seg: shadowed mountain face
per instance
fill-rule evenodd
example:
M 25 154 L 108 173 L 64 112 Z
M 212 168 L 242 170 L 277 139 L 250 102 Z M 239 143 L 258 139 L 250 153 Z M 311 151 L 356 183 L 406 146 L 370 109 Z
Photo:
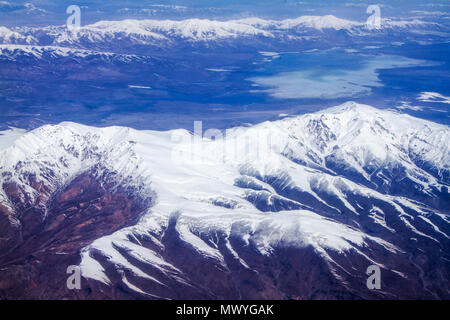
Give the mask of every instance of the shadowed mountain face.
M 121 127 L 97 128 L 68 123 L 53 126 L 47 125 L 23 134 L 6 130 L 1 137 L 0 180 L 0 298 L 157 299 L 438 299 L 450 299 L 450 237 L 449 210 L 450 130 L 446 126 L 400 114 L 353 103 L 347 103 L 324 111 L 243 128 L 233 128 L 217 139 L 200 139 L 183 130 L 163 132 L 135 130 Z M 371 290 L 366 287 L 366 270 L 371 264 L 381 267 L 381 290 Z M 80 266 L 82 275 L 80 291 L 66 288 L 67 268 L 70 264 Z
M 2 212 L 1 234 L 6 235 L 11 235 L 10 241 L 2 244 L 2 254 L 1 258 L 2 274 L 0 285 L 0 297 L 8 299 L 13 298 L 52 299 L 71 298 L 80 297 L 66 290 L 66 270 L 57 266 L 66 265 L 77 265 L 80 261 L 79 251 L 84 247 L 100 236 L 107 235 L 136 222 L 138 217 L 148 206 L 149 199 L 143 199 L 132 193 L 122 190 L 113 191 L 104 185 L 104 181 L 94 176 L 92 172 L 83 172 L 61 190 L 51 194 L 47 201 L 45 193 L 38 202 L 22 209 L 21 214 L 15 216 L 17 224 L 11 225 L 7 219 L 11 212 Z M 24 195 L 18 185 L 5 183 L 4 187 L 7 194 L 12 200 L 16 196 Z M 37 190 L 41 190 L 45 188 L 44 184 L 39 184 Z

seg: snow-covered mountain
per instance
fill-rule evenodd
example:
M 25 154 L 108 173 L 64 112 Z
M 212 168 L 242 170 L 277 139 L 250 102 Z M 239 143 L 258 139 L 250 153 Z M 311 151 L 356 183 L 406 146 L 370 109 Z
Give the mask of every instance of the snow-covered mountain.
M 25 36 L 19 33 L 2 26 L 0 26 L 0 43 L 5 44 L 12 44 L 19 43 L 28 44 L 32 44 L 37 42 L 37 40 L 31 36 Z
M 99 59 L 105 62 L 122 62 L 126 63 L 131 62 L 144 62 L 150 60 L 150 58 L 145 56 L 140 56 L 132 54 L 121 54 L 109 52 L 97 51 L 64 47 L 56 46 L 19 45 L 11 44 L 0 44 L 0 60 L 18 61 L 18 59 L 31 58 L 39 60 L 45 59 L 52 60 L 60 58 L 69 58 L 92 59 Z
M 51 26 L 43 28 L 19 28 L 21 33 L 28 35 L 34 35 L 44 41 L 51 39 L 49 44 L 54 45 L 76 45 L 80 46 L 97 43 L 103 43 L 113 41 L 128 41 L 134 44 L 144 44 L 149 45 L 156 44 L 160 45 L 164 44 L 168 45 L 173 44 L 173 41 L 178 40 L 194 42 L 219 41 L 224 39 L 261 36 L 264 37 L 274 37 L 269 32 L 259 29 L 247 24 L 236 21 L 215 21 L 204 19 L 191 19 L 178 21 L 170 20 L 135 20 L 129 19 L 118 21 L 102 21 L 73 30 L 69 30 L 66 26 Z
M 244 128 L 232 128 L 225 133 L 207 131 L 203 139 L 184 130 L 162 132 L 137 130 L 119 127 L 97 128 L 70 123 L 47 125 L 22 135 L 15 131 L 4 132 L 0 161 L 1 182 L 0 203 L 0 265 L 4 271 L 0 277 L 0 296 L 20 295 L 23 278 L 38 277 L 47 284 L 26 292 L 30 296 L 118 298 L 131 297 L 170 299 L 185 298 L 449 298 L 450 228 L 449 212 L 450 128 L 394 112 L 350 102 L 331 109 Z M 59 284 L 65 281 L 65 264 L 79 264 L 83 277 L 83 290 L 75 292 L 64 291 Z M 374 263 L 382 267 L 382 290 L 369 290 L 366 286 L 366 268 Z M 28 268 L 20 267 L 22 259 L 29 259 Z M 12 274 L 22 274 L 16 281 L 9 281 Z
M 289 41 L 297 41 L 308 35 L 315 35 L 326 36 L 327 32 L 334 32 L 343 31 L 349 36 L 378 36 L 387 32 L 414 32 L 422 30 L 449 30 L 444 25 L 418 20 L 400 20 L 382 19 L 381 28 L 372 30 L 366 27 L 366 23 L 338 18 L 332 15 L 324 16 L 301 16 L 295 19 L 275 20 L 268 20 L 255 17 L 235 20 L 221 21 L 204 19 L 170 20 L 136 20 L 130 19 L 118 21 L 100 21 L 71 31 L 65 26 L 50 26 L 41 28 L 19 27 L 12 30 L 4 28 L 0 29 L 0 39 L 2 43 L 32 44 L 59 46 L 74 46 L 86 48 L 96 45 L 100 46 L 111 41 L 124 41 L 128 44 L 141 45 L 174 45 L 180 41 L 190 43 L 200 43 L 238 39 L 274 39 Z

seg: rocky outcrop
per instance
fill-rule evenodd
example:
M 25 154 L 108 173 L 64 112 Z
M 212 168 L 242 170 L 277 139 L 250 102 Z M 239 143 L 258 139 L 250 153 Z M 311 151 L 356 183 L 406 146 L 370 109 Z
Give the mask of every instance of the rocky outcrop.
M 7 246 L 4 246 L 0 258 L 0 298 L 7 299 L 27 298 L 36 299 L 53 299 L 90 297 L 89 292 L 68 290 L 66 284 L 68 266 L 80 264 L 80 252 L 82 248 L 96 239 L 136 223 L 141 214 L 150 206 L 152 199 L 140 197 L 128 190 L 112 189 L 92 171 L 87 171 L 74 178 L 66 187 L 52 194 L 39 198 L 37 202 L 28 204 L 23 208 L 13 208 L 20 213 L 16 215 L 11 212 L 2 212 L 2 221 L 6 220 L 8 215 L 14 216 L 14 223 L 3 223 L 0 229 L 2 236 L 10 239 Z M 10 200 L 14 204 L 17 197 L 23 196 L 22 190 L 13 184 L 5 184 L 4 189 Z M 40 190 L 45 187 L 33 185 Z M 97 292 L 91 297 L 100 297 Z

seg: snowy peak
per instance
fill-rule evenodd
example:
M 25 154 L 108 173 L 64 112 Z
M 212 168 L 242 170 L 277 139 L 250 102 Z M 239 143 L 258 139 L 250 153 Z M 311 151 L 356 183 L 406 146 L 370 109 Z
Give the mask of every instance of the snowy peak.
M 255 17 L 240 19 L 235 22 L 254 26 L 261 29 L 270 30 L 299 30 L 312 29 L 320 31 L 331 30 L 346 30 L 352 33 L 359 33 L 363 31 L 369 32 L 365 22 L 361 22 L 339 18 L 333 15 L 315 16 L 305 15 L 293 19 L 275 20 L 267 20 Z M 417 19 L 409 20 L 395 20 L 384 18 L 381 22 L 382 28 L 387 29 L 395 28 L 402 29 L 412 29 L 429 26 L 436 26 L 439 24 L 422 21 Z
M 351 111 L 363 112 L 366 111 L 373 112 L 380 111 L 380 109 L 367 105 L 363 104 L 360 104 L 353 101 L 349 101 L 340 105 L 323 110 L 318 112 L 319 113 L 341 113 Z
M 87 42 L 92 43 L 110 41 L 119 38 L 125 38 L 140 44 L 151 43 L 157 40 L 165 40 L 164 36 L 153 32 L 148 29 L 143 21 L 135 20 L 125 20 L 116 22 L 108 21 L 101 21 L 94 24 L 82 27 L 78 29 L 70 30 L 64 26 L 58 27 L 49 27 L 48 34 L 54 38 L 54 44 L 77 44 L 81 42 Z
M 34 37 L 30 36 L 25 36 L 19 33 L 2 26 L 0 26 L 0 43 L 8 44 L 21 43 L 32 44 L 37 42 L 37 41 Z
M 417 130 L 428 127 L 433 130 L 439 131 L 440 130 L 448 130 L 447 126 L 439 124 L 426 120 L 418 118 L 392 110 L 380 109 L 367 105 L 350 101 L 340 105 L 319 111 L 305 116 L 311 118 L 327 118 L 337 120 L 342 124 L 355 122 L 362 123 L 371 123 L 376 124 L 382 122 L 389 126 L 391 132 L 401 134 L 408 130 Z
M 202 41 L 215 40 L 225 38 L 231 38 L 241 36 L 271 36 L 271 34 L 253 27 L 235 22 L 231 21 L 216 21 L 201 19 L 187 19 L 189 20 L 177 21 L 165 20 L 161 21 L 149 20 L 145 20 L 144 23 L 148 29 L 159 31 L 171 36 L 198 41 Z
M 442 185 L 448 185 L 450 181 L 450 129 L 446 126 L 387 110 L 383 110 L 353 102 L 347 102 L 342 105 L 301 116 L 283 119 L 271 125 L 283 129 L 275 132 L 277 136 L 286 135 L 285 139 L 279 139 L 287 142 L 284 151 L 282 145 L 277 148 L 291 160 L 325 172 L 329 170 L 380 191 L 390 193 L 388 189 L 401 181 L 409 181 L 409 188 L 420 190 L 418 193 L 428 194 L 433 189 L 440 190 Z M 402 189 L 394 192 L 402 193 Z M 269 127 L 267 124 L 259 127 Z
M 78 175 L 96 168 L 94 174 L 101 176 L 106 171 L 114 172 L 116 179 L 109 182 L 124 187 L 140 185 L 145 180 L 148 184 L 147 177 L 138 170 L 140 159 L 132 149 L 133 143 L 126 139 L 130 129 L 126 128 L 113 127 L 100 129 L 69 122 L 56 125 L 46 125 L 14 138 L 13 142 L 6 144 L 6 148 L 0 151 L 0 171 L 7 173 L 0 180 L 3 186 L 8 185 L 18 186 L 24 196 L 20 199 L 21 205 L 25 205 L 27 201 L 43 198 L 35 187 L 29 184 L 30 179 L 43 186 L 50 192 L 54 192 L 63 187 Z M 6 190 L 0 190 L 0 198 L 6 198 Z
M 362 24 L 358 22 L 349 20 L 341 19 L 336 17 L 332 15 L 326 15 L 324 16 L 302 16 L 295 19 L 288 19 L 284 20 L 279 23 L 280 28 L 286 29 L 293 28 L 310 28 L 318 30 L 329 29 L 340 30 L 344 29 L 348 30 L 356 26 L 361 26 Z

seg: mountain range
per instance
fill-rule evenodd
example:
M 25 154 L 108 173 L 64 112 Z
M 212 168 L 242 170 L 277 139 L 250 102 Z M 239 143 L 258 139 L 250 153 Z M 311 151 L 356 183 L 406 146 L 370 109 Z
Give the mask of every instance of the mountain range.
M 192 132 L 182 129 L 167 131 L 136 130 L 124 127 L 91 127 L 71 122 L 43 126 L 28 132 L 11 128 L 0 134 L 0 298 L 56 298 L 105 299 L 122 298 L 169 299 L 450 299 L 450 199 L 448 191 L 450 180 L 449 127 L 389 110 L 382 110 L 353 102 L 348 103 L 313 113 L 223 131 L 213 130 Z M 82 277 L 82 290 L 69 290 L 65 285 L 68 265 L 80 266 Z M 366 287 L 367 267 L 374 264 L 381 267 L 381 290 L 371 290 Z
M 376 37 L 385 36 L 388 32 L 391 38 L 399 33 L 413 33 L 417 36 L 426 30 L 430 36 L 445 36 L 448 32 L 448 25 L 415 19 L 403 20 L 382 19 L 379 28 L 369 28 L 366 22 L 360 22 L 338 18 L 332 15 L 323 16 L 302 16 L 293 19 L 277 20 L 270 20 L 254 17 L 225 21 L 202 19 L 170 20 L 154 20 L 150 19 L 138 20 L 131 19 L 116 21 L 101 21 L 72 30 L 64 26 L 28 27 L 0 28 L 0 42 L 4 44 L 25 44 L 63 46 L 74 46 L 87 49 L 95 46 L 100 47 L 112 41 L 123 41 L 129 44 L 139 45 L 164 45 L 173 46 L 179 41 L 186 41 L 192 43 L 201 42 L 222 41 L 243 38 L 276 39 L 280 41 L 298 41 L 312 36 L 323 37 L 327 35 L 336 36 L 336 31 L 340 36 L 359 37 Z

